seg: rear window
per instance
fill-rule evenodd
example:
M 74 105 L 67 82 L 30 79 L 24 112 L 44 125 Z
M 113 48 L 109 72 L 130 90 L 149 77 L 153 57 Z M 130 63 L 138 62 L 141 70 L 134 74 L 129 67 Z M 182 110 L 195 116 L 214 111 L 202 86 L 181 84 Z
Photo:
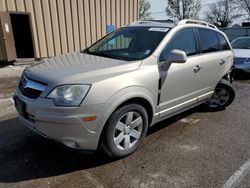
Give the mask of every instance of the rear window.
M 200 40 L 202 53 L 208 53 L 213 52 L 220 51 L 220 46 L 217 36 L 216 32 L 210 30 L 204 29 L 198 29 L 199 36 Z
M 231 49 L 229 45 L 224 36 L 218 33 L 217 34 L 219 40 L 220 46 L 221 51 L 222 50 L 230 50 Z

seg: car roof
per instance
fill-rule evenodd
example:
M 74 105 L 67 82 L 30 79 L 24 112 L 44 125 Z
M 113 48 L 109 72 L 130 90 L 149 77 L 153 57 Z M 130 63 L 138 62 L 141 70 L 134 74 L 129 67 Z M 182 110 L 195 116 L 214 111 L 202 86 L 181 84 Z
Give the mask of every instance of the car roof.
M 133 22 L 128 25 L 128 27 L 163 27 L 172 28 L 177 25 L 175 23 L 166 21 L 167 22 L 161 21 L 135 21 L 137 22 Z
M 177 23 L 175 23 L 171 20 L 156 20 L 140 21 L 136 21 L 129 24 L 128 27 L 163 27 L 172 28 L 176 26 L 190 24 L 188 25 L 192 25 L 193 27 L 197 26 L 217 30 L 219 29 L 214 25 L 211 24 L 204 21 L 197 20 L 185 19 L 183 20 L 182 20 Z

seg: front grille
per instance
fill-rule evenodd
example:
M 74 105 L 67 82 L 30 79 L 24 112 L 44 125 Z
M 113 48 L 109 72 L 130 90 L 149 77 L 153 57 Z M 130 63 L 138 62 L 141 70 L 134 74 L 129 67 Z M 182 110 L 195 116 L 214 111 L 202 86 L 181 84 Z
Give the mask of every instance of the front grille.
M 21 79 L 19 85 L 19 90 L 23 96 L 24 96 L 31 99 L 37 99 L 45 89 L 46 88 L 46 84 L 32 80 L 28 78 L 24 75 Z
M 35 99 L 39 97 L 42 92 L 42 91 L 37 90 L 29 88 L 24 88 L 22 84 L 20 84 L 19 87 L 20 90 L 23 95 L 28 98 Z
M 241 64 L 245 62 L 246 62 L 247 58 L 235 58 L 234 60 L 234 64 Z

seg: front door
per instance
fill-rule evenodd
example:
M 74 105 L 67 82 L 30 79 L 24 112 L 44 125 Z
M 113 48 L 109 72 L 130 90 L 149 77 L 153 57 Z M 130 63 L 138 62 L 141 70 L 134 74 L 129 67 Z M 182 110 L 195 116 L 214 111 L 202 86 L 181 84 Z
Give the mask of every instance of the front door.
M 202 68 L 200 65 L 200 60 L 199 56 L 197 52 L 197 48 L 195 36 L 193 28 L 189 28 L 180 31 L 173 37 L 171 41 L 167 44 L 160 57 L 160 61 L 165 61 L 161 58 L 163 53 L 170 53 L 173 49 L 177 49 L 185 51 L 188 57 L 186 63 L 172 63 L 169 67 L 168 71 L 161 72 L 162 85 L 160 93 L 160 97 L 159 106 L 158 110 L 160 114 L 160 118 L 164 118 L 164 117 L 193 105 L 193 104 L 197 103 L 197 99 L 200 94 L 201 96 L 201 88 Z
M 1 50 L 0 57 L 0 61 L 12 61 L 16 60 L 17 56 L 16 57 L 16 52 L 14 40 L 12 28 L 10 16 L 11 15 L 7 12 L 0 12 L 0 40 Z

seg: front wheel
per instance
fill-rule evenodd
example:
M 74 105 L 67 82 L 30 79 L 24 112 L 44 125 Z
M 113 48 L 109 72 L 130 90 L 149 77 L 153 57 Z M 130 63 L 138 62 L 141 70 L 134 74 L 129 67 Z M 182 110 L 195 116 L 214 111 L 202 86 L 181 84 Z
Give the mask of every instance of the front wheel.
M 146 134 L 148 126 L 148 116 L 145 108 L 138 104 L 129 104 L 119 108 L 112 114 L 107 123 L 103 131 L 104 131 L 102 137 L 101 143 L 101 147 L 106 154 L 113 158 L 119 158 L 124 157 L 134 152 L 137 148 Z
M 206 103 L 209 108 L 213 110 L 220 110 L 224 109 L 232 103 L 235 97 L 235 92 L 233 88 L 232 84 L 225 80 L 222 80 L 216 87 L 214 93 L 210 99 L 209 99 L 207 103 Z

